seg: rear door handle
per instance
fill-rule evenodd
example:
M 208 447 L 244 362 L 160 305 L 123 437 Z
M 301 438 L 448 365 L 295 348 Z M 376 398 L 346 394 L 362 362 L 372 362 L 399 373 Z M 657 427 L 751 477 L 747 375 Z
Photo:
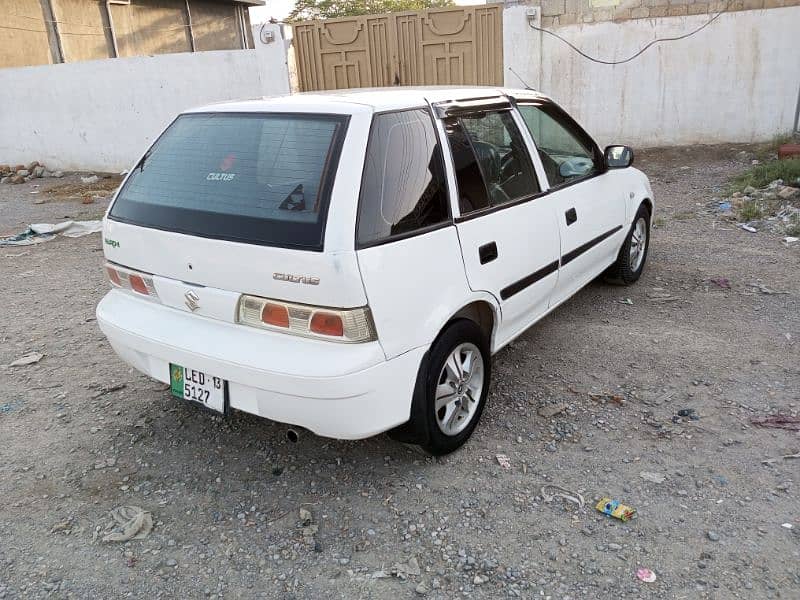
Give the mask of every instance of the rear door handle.
M 569 226 L 577 221 L 577 213 L 574 207 L 566 211 L 565 216 L 567 225 Z
M 479 258 L 481 264 L 485 264 L 494 260 L 498 258 L 498 251 L 497 246 L 495 242 L 491 242 L 486 244 L 479 247 Z

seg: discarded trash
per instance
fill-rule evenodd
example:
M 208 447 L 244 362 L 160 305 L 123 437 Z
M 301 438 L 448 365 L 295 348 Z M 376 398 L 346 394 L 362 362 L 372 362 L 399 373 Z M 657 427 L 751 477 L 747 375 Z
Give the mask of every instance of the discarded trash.
M 755 288 L 759 290 L 763 294 L 767 295 L 786 294 L 790 293 L 786 291 L 777 291 L 770 288 L 760 283 L 751 283 L 750 286 Z
M 719 287 L 723 289 L 731 289 L 731 283 L 729 279 L 724 277 L 714 278 L 710 279 L 710 282 L 715 284 Z
M 58 234 L 71 238 L 84 236 L 93 233 L 102 231 L 102 221 L 98 220 L 91 220 L 89 221 L 66 221 L 55 224 L 31 224 L 27 230 L 17 235 L 5 238 L 0 238 L 0 246 L 23 246 L 36 244 L 52 240 Z
M 636 572 L 637 578 L 642 581 L 648 583 L 652 583 L 656 581 L 657 577 L 655 573 L 651 570 L 647 568 L 639 568 Z
M 732 206 L 731 202 L 727 201 L 722 201 L 718 206 L 718 210 L 722 212 L 727 212 L 731 211 L 732 207 Z
M 688 409 L 681 409 L 677 411 L 677 415 L 683 417 L 688 417 L 695 413 L 695 409 L 691 408 L 686 408 Z
M 767 417 L 754 417 L 750 419 L 751 424 L 762 427 L 784 429 L 796 431 L 800 431 L 800 417 L 794 417 L 787 415 L 772 415 Z
M 92 175 L 85 177 L 81 177 L 81 182 L 84 184 L 91 184 L 96 183 L 99 181 L 99 177 L 96 175 Z
M 632 300 L 629 298 L 623 298 L 625 299 L 620 299 L 618 302 L 622 304 L 631 305 L 633 305 L 634 304 Z
M 102 542 L 123 542 L 135 539 L 143 539 L 147 537 L 152 530 L 153 524 L 151 514 L 136 506 L 132 506 L 128 505 L 115 508 L 110 513 L 112 520 L 103 532 Z
M 304 541 L 307 545 L 314 546 L 316 542 L 315 537 L 319 529 L 318 525 L 313 523 L 313 517 L 310 511 L 302 507 L 299 509 L 300 527 Z
M 633 518 L 637 514 L 635 509 L 610 498 L 603 498 L 596 504 L 596 509 L 600 512 L 626 522 Z
M 507 470 L 511 470 L 511 464 L 510 460 L 507 455 L 503 454 L 496 454 L 495 457 L 498 463 L 503 469 Z
M 666 476 L 663 474 L 655 472 L 649 472 L 643 471 L 638 474 L 641 478 L 647 481 L 658 484 L 662 483 L 666 480 Z
M 579 508 L 583 508 L 585 501 L 582 495 L 576 492 L 574 492 L 560 486 L 553 484 L 549 484 L 541 487 L 541 494 L 545 503 L 551 503 L 556 498 L 562 498 L 572 503 L 577 504 Z M 552 488 L 559 491 L 550 494 L 546 493 L 548 488 Z
M 791 529 L 793 528 L 793 524 L 791 523 L 785 522 L 787 523 L 784 523 L 780 526 L 786 529 Z
M 800 241 L 800 238 L 791 236 L 788 236 L 783 238 L 783 242 L 787 245 Z
M 38 363 L 42 359 L 44 355 L 38 352 L 34 352 L 26 355 L 6 365 L 10 367 L 15 367 L 28 365 Z
M 753 233 L 757 233 L 757 229 L 747 224 L 743 223 L 738 223 L 737 226 L 742 229 L 748 232 Z

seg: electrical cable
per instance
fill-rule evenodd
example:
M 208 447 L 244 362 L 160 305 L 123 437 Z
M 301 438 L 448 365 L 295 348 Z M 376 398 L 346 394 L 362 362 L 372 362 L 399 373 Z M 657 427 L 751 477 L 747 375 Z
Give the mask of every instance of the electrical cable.
M 584 58 L 596 63 L 607 65 L 615 65 L 627 63 L 637 58 L 650 48 L 658 43 L 672 41 L 676 41 L 688 38 L 706 28 L 719 18 L 722 14 L 728 11 L 730 0 L 726 0 L 723 8 L 698 28 L 688 33 L 678 36 L 672 37 L 658 38 L 650 42 L 633 55 L 625 59 L 617 61 L 612 61 L 600 59 L 591 56 L 584 52 L 562 36 L 550 30 L 538 27 L 534 25 L 530 25 L 533 29 L 552 36 L 558 39 Z

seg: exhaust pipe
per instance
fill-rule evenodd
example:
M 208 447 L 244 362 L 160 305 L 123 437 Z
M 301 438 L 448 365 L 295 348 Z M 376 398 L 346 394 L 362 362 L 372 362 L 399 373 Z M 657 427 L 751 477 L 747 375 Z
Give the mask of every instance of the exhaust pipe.
M 286 434 L 287 438 L 289 442 L 294 443 L 298 443 L 300 438 L 299 432 L 292 428 L 288 428 Z

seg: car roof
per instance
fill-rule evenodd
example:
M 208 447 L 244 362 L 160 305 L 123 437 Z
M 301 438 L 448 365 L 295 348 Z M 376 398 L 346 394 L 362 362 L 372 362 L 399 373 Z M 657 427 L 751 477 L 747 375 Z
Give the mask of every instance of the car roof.
M 311 112 L 353 114 L 359 112 L 376 112 L 426 106 L 428 102 L 433 103 L 444 101 L 474 99 L 504 95 L 547 98 L 532 90 L 527 90 L 488 86 L 398 86 L 379 88 L 360 88 L 309 92 L 213 104 L 192 109 L 187 112 Z

